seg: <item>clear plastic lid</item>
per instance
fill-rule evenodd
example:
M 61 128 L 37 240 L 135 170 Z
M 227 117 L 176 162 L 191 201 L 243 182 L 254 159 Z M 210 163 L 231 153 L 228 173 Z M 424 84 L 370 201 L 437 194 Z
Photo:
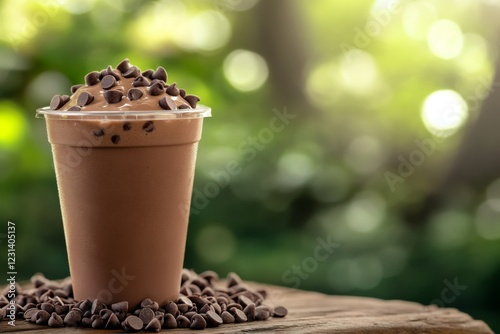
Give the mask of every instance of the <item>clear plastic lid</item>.
M 196 109 L 163 110 L 137 110 L 115 111 L 77 111 L 55 110 L 51 110 L 50 107 L 44 107 L 36 110 L 36 118 L 53 118 L 63 120 L 73 120 L 77 119 L 84 120 L 95 120 L 118 119 L 126 119 L 130 120 L 137 119 L 182 119 L 211 117 L 211 108 L 203 105 L 198 105 Z

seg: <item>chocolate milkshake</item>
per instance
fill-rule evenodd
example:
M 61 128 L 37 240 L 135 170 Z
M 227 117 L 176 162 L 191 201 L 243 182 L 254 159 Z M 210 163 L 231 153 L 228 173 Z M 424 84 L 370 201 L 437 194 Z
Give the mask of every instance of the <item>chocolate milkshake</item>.
M 71 87 L 72 95 L 54 96 L 49 108 L 38 109 L 38 114 L 45 116 L 49 141 L 52 147 L 75 300 L 98 299 L 108 304 L 126 300 L 132 305 L 137 305 L 146 297 L 161 303 L 178 298 L 184 254 L 197 148 L 201 136 L 203 118 L 210 116 L 210 108 L 197 105 L 198 97 L 187 94 L 174 83 L 167 85 L 167 72 L 162 68 L 142 72 L 125 60 L 114 69 L 110 67 L 99 72 L 91 72 L 85 78 L 85 84 Z

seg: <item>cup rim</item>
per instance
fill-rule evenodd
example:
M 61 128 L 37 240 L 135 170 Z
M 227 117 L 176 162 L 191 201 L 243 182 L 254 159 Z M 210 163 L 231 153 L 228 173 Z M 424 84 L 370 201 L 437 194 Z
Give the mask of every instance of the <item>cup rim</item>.
M 79 111 L 51 110 L 49 106 L 36 109 L 36 118 L 48 118 L 64 120 L 70 120 L 81 119 L 85 120 L 96 119 L 100 120 L 111 119 L 173 119 L 200 118 L 211 117 L 211 108 L 203 105 L 199 105 L 194 109 L 162 110 L 137 110 L 115 111 L 101 111 L 103 110 Z

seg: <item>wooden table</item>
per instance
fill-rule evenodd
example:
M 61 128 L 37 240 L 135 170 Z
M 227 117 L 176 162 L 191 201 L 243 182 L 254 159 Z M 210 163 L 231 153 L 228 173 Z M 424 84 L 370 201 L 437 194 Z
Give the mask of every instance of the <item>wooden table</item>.
M 465 334 L 494 333 L 483 321 L 473 319 L 468 315 L 455 309 L 421 305 L 417 303 L 395 300 L 388 301 L 370 298 L 346 296 L 331 296 L 314 292 L 309 292 L 280 287 L 252 283 L 248 283 L 249 286 L 267 289 L 269 294 L 266 300 L 269 305 L 282 305 L 288 308 L 289 314 L 284 318 L 271 318 L 265 321 L 258 321 L 240 324 L 223 325 L 217 328 L 206 329 L 203 333 L 259 333 L 270 332 L 293 333 L 393 333 L 404 334 L 415 333 L 437 334 L 454 333 Z M 0 323 L 0 332 L 44 333 L 112 333 L 118 331 L 80 328 L 53 328 L 31 324 L 17 318 L 15 327 L 9 326 L 5 320 Z M 193 333 L 189 330 L 162 330 L 175 333 L 183 331 Z

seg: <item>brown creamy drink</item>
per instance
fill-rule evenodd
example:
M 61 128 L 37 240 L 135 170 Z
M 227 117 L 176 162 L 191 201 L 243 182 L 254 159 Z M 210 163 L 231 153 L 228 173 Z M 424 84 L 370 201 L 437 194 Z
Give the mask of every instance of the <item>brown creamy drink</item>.
M 92 72 L 86 76 L 86 85 L 72 87 L 72 96 L 54 96 L 50 107 L 37 110 L 46 120 L 49 141 L 52 147 L 75 299 L 99 299 L 108 304 L 124 300 L 135 306 L 147 297 L 161 303 L 178 298 L 184 254 L 197 148 L 201 136 L 203 118 L 211 115 L 209 108 L 196 105 L 198 98 L 166 82 L 167 78 L 164 68 L 142 72 L 124 60 L 116 70 L 110 67 L 100 72 Z

